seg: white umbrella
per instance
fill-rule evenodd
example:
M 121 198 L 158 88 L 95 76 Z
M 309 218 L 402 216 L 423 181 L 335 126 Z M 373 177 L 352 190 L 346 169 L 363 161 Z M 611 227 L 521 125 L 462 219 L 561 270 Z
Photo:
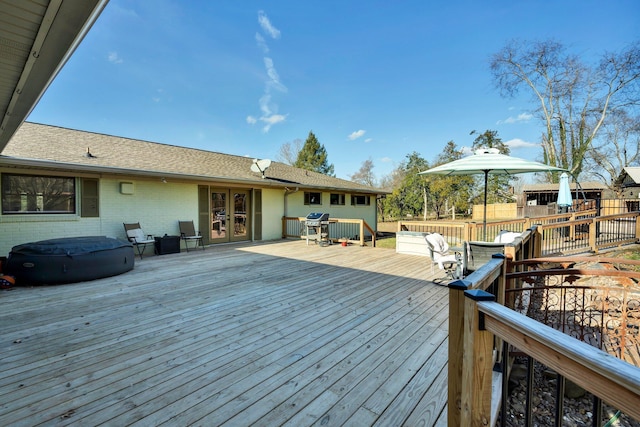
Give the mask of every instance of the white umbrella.
M 559 189 L 557 202 L 558 206 L 563 207 L 571 207 L 573 204 L 569 182 L 569 177 L 567 173 L 562 173 L 560 177 L 559 185 Z
M 509 175 L 536 172 L 565 171 L 566 170 L 541 163 L 527 160 L 502 154 L 495 148 L 477 150 L 474 154 L 433 168 L 418 174 L 459 175 L 465 175 L 484 174 L 484 214 L 483 218 L 484 234 L 486 240 L 486 220 L 487 198 L 487 183 L 489 174 L 505 174 Z

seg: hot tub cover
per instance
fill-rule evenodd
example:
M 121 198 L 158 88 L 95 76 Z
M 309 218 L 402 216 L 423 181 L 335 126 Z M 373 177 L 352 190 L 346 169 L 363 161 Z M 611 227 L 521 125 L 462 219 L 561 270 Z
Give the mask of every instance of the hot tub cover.
M 90 280 L 117 275 L 133 269 L 134 265 L 134 258 L 133 245 L 129 242 L 103 236 L 85 236 L 77 237 L 52 239 L 18 245 L 12 248 L 5 265 L 4 272 L 15 277 L 17 285 L 30 285 L 70 283 Z
M 58 238 L 23 244 L 13 247 L 11 251 L 12 254 L 35 255 L 57 255 L 76 256 L 101 251 L 124 247 L 132 247 L 132 243 L 104 236 L 84 236 L 82 237 Z

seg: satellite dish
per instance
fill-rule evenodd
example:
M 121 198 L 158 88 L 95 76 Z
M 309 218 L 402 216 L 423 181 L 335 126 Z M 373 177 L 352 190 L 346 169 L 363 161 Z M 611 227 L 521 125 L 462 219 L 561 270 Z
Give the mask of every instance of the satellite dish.
M 263 160 L 254 159 L 252 164 L 250 168 L 253 172 L 261 173 L 262 174 L 262 178 L 265 178 L 265 172 L 271 164 L 271 160 L 269 159 L 261 159 Z

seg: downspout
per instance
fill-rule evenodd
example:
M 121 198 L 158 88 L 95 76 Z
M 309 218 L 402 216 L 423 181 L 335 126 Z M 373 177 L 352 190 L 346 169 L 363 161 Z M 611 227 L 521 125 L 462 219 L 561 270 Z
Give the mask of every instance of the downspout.
M 292 190 L 287 187 L 285 187 L 284 200 L 284 217 L 288 217 L 288 196 L 299 191 L 299 187 L 296 187 L 295 190 Z

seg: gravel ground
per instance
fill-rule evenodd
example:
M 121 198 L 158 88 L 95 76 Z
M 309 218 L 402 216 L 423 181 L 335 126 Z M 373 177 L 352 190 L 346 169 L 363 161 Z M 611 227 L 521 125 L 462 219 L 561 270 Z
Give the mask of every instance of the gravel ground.
M 550 426 L 554 425 L 555 412 L 556 376 L 540 363 L 536 363 L 534 372 L 533 426 Z M 584 393 L 579 387 L 567 384 L 565 388 L 564 411 L 562 426 L 571 427 L 585 427 L 593 425 L 593 396 L 588 393 L 574 397 L 566 396 Z M 507 422 L 502 425 L 511 426 L 525 426 L 524 418 L 526 395 L 526 359 L 519 358 L 510 378 L 512 388 L 507 411 Z M 610 426 L 640 427 L 640 422 L 632 419 L 621 413 L 616 421 L 611 422 Z M 604 403 L 602 414 L 602 427 L 617 414 L 617 410 Z

